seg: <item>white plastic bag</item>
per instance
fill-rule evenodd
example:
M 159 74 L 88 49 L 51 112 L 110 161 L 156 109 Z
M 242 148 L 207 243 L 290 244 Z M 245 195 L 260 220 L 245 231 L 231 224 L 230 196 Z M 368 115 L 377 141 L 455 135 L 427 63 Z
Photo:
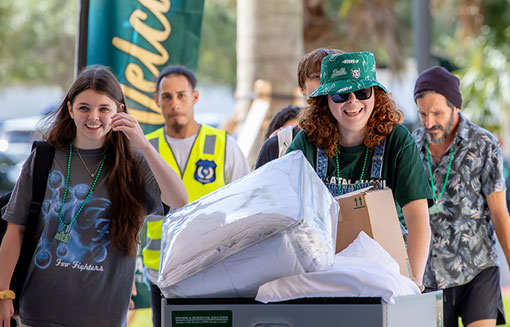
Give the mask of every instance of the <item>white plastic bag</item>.
M 332 268 L 322 271 L 300 274 L 294 276 L 284 277 L 264 284 L 259 289 L 256 300 L 266 303 L 309 297 L 381 297 L 388 303 L 394 304 L 393 296 L 419 294 L 420 292 L 416 284 L 405 276 L 400 274 L 397 262 L 374 240 L 362 231 L 352 244 L 335 256 L 335 262 Z
M 300 151 L 296 151 L 263 166 L 246 176 L 211 193 L 165 217 L 162 227 L 162 250 L 158 285 L 166 297 L 254 297 L 260 285 L 280 277 L 328 268 L 333 264 L 338 210 L 338 205 Z

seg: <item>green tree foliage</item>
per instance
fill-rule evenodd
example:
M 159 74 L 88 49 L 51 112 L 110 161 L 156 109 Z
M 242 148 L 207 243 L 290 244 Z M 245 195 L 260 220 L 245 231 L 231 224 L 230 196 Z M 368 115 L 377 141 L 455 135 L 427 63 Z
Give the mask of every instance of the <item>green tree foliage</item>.
M 483 37 L 480 37 L 473 41 L 467 50 L 467 56 L 461 60 L 458 60 L 464 68 L 459 69 L 462 82 L 461 84 L 464 101 L 463 110 L 469 114 L 470 118 L 477 122 L 489 130 L 500 134 L 502 126 L 503 113 L 510 109 L 510 94 L 508 91 L 510 88 L 510 65 L 508 58 L 505 54 L 510 50 L 508 46 L 499 47 L 497 48 Z
M 0 54 L 2 63 L 0 71 L 0 79 L 3 85 L 18 83 L 22 82 L 26 84 L 46 84 L 51 80 L 65 89 L 72 80 L 74 73 L 75 38 L 77 26 L 78 1 L 56 0 L 7 0 L 0 3 L 0 43 Z
M 74 76 L 76 40 L 78 21 L 79 0 L 1 0 L 0 5 L 0 81 L 3 86 L 19 83 L 28 84 L 46 84 L 50 83 L 60 85 L 64 90 L 68 87 Z M 214 84 L 235 86 L 236 76 L 236 2 L 231 0 L 206 0 L 204 12 L 198 72 L 198 76 L 201 84 Z
M 510 39 L 510 0 L 484 0 L 483 4 L 485 20 L 485 26 L 489 28 L 489 29 L 485 34 L 488 41 L 491 45 L 498 47 L 502 46 L 506 56 L 509 57 L 510 46 L 509 48 L 508 46 Z
M 507 134 L 501 129 L 509 127 L 503 120 L 510 109 L 510 64 L 508 59 L 510 54 L 510 0 L 484 0 L 479 7 L 463 7 L 464 3 L 456 4 L 460 17 L 464 17 L 464 21 L 455 21 L 451 16 L 458 17 L 450 14 L 450 18 L 443 12 L 439 14 L 439 25 L 443 24 L 444 31 L 450 31 L 450 33 L 443 33 L 435 44 L 442 49 L 442 53 L 447 56 L 458 68 L 457 72 L 461 78 L 461 85 L 463 97 L 463 111 L 474 121 L 480 124 L 489 130 L 501 135 Z M 445 28 L 444 24 L 450 25 Z
M 200 84 L 221 85 L 228 85 L 234 88 L 236 83 L 236 5 L 235 1 L 221 0 L 205 0 L 201 37 L 201 41 L 197 74 Z

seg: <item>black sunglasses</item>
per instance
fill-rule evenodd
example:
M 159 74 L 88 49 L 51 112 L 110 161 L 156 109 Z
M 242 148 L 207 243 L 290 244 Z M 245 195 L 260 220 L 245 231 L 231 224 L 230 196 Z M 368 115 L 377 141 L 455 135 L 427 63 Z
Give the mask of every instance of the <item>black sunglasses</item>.
M 359 100 L 365 100 L 369 99 L 372 95 L 372 87 L 368 87 L 368 88 L 363 89 L 353 92 L 337 94 L 330 95 L 333 102 L 338 103 L 342 103 L 346 102 L 349 98 L 351 93 L 354 93 L 355 97 Z

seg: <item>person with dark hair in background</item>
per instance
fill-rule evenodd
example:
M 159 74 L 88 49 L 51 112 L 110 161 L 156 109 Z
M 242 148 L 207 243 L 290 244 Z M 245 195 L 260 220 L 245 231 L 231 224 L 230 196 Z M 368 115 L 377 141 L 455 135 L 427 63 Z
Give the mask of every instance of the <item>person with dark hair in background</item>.
M 322 60 L 320 86 L 310 95 L 309 106 L 304 109 L 300 117 L 299 125 L 302 129 L 289 147 L 288 151 L 301 150 L 333 196 L 349 193 L 359 189 L 377 184 L 379 188 L 389 187 L 392 191 L 399 215 L 403 214 L 409 232 L 408 241 L 408 254 L 414 282 L 423 290 L 422 279 L 429 250 L 430 230 L 427 207 L 431 194 L 421 163 L 417 147 L 409 131 L 402 125 L 403 115 L 382 84 L 377 81 L 375 59 L 371 52 L 354 52 L 327 56 Z
M 182 180 L 188 193 L 190 202 L 194 201 L 207 194 L 249 173 L 249 164 L 234 139 L 224 131 L 198 123 L 194 118 L 194 106 L 199 98 L 199 93 L 196 89 L 197 80 L 193 72 L 184 66 L 170 66 L 161 71 L 156 81 L 156 92 L 154 96 L 156 104 L 160 107 L 166 125 L 146 135 L 148 140 L 174 170 Z M 150 282 L 153 325 L 161 326 L 161 292 L 157 285 L 157 280 L 160 262 L 161 227 L 163 217 L 159 215 L 153 215 L 147 218 L 147 243 L 142 252 L 146 275 Z
M 496 247 L 495 230 L 508 264 L 510 260 L 510 221 L 506 201 L 506 187 L 503 171 L 503 158 L 499 143 L 494 135 L 469 121 L 460 111 L 462 104 L 459 79 L 442 67 L 436 66 L 421 73 L 415 82 L 414 96 L 422 126 L 413 133 L 419 149 L 424 169 L 428 175 L 435 203 L 430 209 L 430 221 L 432 232 L 432 245 L 424 276 L 424 284 L 427 288 L 443 290 L 444 327 L 458 326 L 458 318 L 461 317 L 464 326 L 493 326 L 505 323 L 500 286 L 500 273 Z
M 10 294 L 8 288 L 20 251 L 30 206 L 35 151 L 31 153 L 25 162 L 3 217 L 9 223 L 0 248 L 0 293 L 4 295 L 0 301 L 0 326 L 9 326 L 13 310 L 12 298 L 20 297 L 19 313 L 22 324 L 32 326 L 122 326 L 126 324 L 127 314 L 133 284 L 138 238 L 146 214 L 163 214 L 163 203 L 175 209 L 187 204 L 188 197 L 183 183 L 146 139 L 138 122 L 126 112 L 125 99 L 118 81 L 109 70 L 101 66 L 92 66 L 80 73 L 70 88 L 56 112 L 46 140 L 55 150 L 54 160 L 49 174 L 45 196 L 38 222 L 40 233 L 36 250 L 29 268 L 22 294 Z
M 320 77 L 321 63 L 323 58 L 329 55 L 337 53 L 342 53 L 342 51 L 335 49 L 317 48 L 303 56 L 298 64 L 297 72 L 298 84 L 301 93 L 307 100 L 310 94 L 320 85 Z M 270 161 L 275 159 L 283 155 L 295 136 L 299 132 L 299 128 L 297 126 L 292 129 L 292 134 L 288 133 L 282 134 L 279 139 L 277 136 L 271 136 L 265 141 L 260 150 L 258 156 L 255 166 L 255 169 Z
M 276 135 L 282 128 L 290 126 L 292 128 L 297 126 L 299 111 L 300 113 L 301 108 L 296 106 L 288 105 L 280 110 L 271 120 L 268 127 L 266 131 L 265 138 L 267 139 L 271 137 Z
M 276 142 L 268 142 L 267 147 L 259 152 L 258 158 L 256 164 L 262 164 L 263 161 L 269 158 L 263 158 L 264 155 L 268 155 L 272 151 L 278 151 L 277 156 L 278 157 L 284 156 L 288 147 L 299 130 L 297 126 L 298 122 L 297 120 L 301 108 L 296 106 L 289 106 L 282 108 L 271 120 L 265 135 L 266 139 L 271 138 L 276 140 Z M 276 146 L 276 149 L 272 148 Z

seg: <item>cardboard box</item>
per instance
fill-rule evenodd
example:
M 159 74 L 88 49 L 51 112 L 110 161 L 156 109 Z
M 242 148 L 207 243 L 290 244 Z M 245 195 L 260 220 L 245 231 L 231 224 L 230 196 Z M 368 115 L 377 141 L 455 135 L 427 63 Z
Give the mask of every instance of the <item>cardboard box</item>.
M 391 189 L 387 189 L 371 190 L 364 189 L 336 197 L 340 207 L 338 223 L 336 246 L 336 253 L 341 251 L 354 241 L 360 231 L 363 231 L 375 240 L 399 263 L 400 273 L 412 279 L 412 274 L 406 249 Z

